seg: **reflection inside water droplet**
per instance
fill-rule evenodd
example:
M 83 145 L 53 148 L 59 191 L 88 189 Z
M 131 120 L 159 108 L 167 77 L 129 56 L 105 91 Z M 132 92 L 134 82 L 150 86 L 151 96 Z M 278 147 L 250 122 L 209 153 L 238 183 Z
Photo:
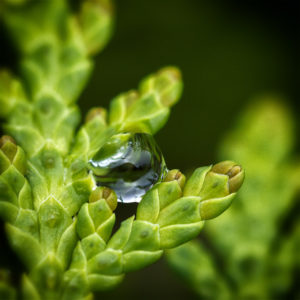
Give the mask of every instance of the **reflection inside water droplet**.
M 156 183 L 162 180 L 167 171 L 164 159 L 160 150 L 154 139 L 151 135 L 143 133 L 125 133 L 115 135 L 99 150 L 89 162 L 89 166 L 94 176 L 96 182 L 98 186 L 106 186 L 114 190 L 118 196 L 119 201 L 124 203 L 139 202 L 144 194 Z

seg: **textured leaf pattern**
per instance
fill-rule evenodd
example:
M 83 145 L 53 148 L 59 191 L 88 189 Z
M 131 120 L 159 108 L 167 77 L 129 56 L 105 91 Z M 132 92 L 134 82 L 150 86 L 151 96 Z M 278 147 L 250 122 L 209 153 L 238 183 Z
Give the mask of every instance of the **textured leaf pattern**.
M 16 296 L 26 299 L 88 299 L 92 291 L 108 289 L 120 283 L 126 273 L 140 269 L 151 264 L 160 258 L 164 249 L 177 246 L 196 236 L 203 226 L 205 219 L 216 217 L 228 207 L 234 195 L 229 189 L 231 180 L 226 172 L 214 172 L 212 167 L 204 167 L 200 181 L 197 174 L 190 179 L 184 189 L 185 177 L 177 170 L 170 170 L 163 181 L 153 187 L 144 197 L 138 207 L 137 215 L 125 220 L 117 231 L 112 235 L 116 217 L 113 211 L 117 208 L 117 198 L 114 192 L 104 187 L 99 188 L 87 167 L 88 160 L 115 134 L 127 132 L 142 132 L 154 134 L 166 123 L 172 106 L 179 100 L 183 85 L 180 72 L 176 67 L 166 67 L 142 80 L 137 90 L 121 94 L 112 100 L 109 112 L 99 107 L 91 109 L 79 129 L 80 115 L 76 102 L 91 75 L 93 64 L 91 56 L 103 49 L 111 35 L 114 21 L 112 5 L 109 0 L 84 0 L 77 11 L 71 11 L 66 0 L 46 0 L 42 1 L 26 0 L 5 0 L 1 5 L 1 17 L 20 55 L 19 78 L 6 71 L 0 71 L 0 116 L 4 121 L 4 131 L 12 137 L 5 136 L 0 139 L 0 216 L 6 223 L 6 230 L 11 246 L 22 260 L 27 269 L 21 280 L 21 294 Z M 15 291 L 7 284 L 2 285 L 0 281 L 0 293 L 5 292 L 10 297 L 16 297 Z M 241 184 L 243 177 L 242 170 L 236 182 Z

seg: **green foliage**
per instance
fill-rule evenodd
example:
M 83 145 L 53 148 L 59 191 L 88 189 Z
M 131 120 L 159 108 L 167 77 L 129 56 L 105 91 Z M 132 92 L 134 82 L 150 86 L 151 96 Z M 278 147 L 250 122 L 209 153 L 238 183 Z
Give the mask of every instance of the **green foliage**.
M 16 298 L 16 290 L 12 287 L 10 277 L 9 271 L 8 271 L 4 269 L 0 269 L 0 299 L 4 299 L 11 300 Z
M 6 233 L 11 246 L 27 268 L 21 280 L 21 293 L 17 294 L 6 280 L 0 282 L 0 297 L 14 299 L 21 296 L 25 299 L 88 299 L 93 291 L 105 290 L 116 286 L 127 272 L 135 271 L 151 264 L 160 258 L 165 249 L 175 247 L 197 236 L 206 220 L 217 216 L 227 209 L 243 180 L 243 170 L 233 162 L 224 162 L 218 165 L 198 169 L 185 186 L 185 177 L 177 170 L 172 170 L 145 195 L 138 207 L 136 215 L 124 221 L 119 229 L 113 234 L 117 196 L 113 191 L 105 187 L 98 188 L 92 174 L 87 167 L 89 159 L 115 134 L 126 132 L 143 132 L 154 134 L 166 123 L 171 108 L 178 100 L 182 90 L 182 82 L 179 70 L 174 67 L 164 68 L 144 79 L 137 90 L 122 94 L 113 99 L 108 114 L 104 108 L 92 108 L 79 129 L 80 113 L 75 103 L 90 77 L 93 66 L 92 56 L 102 49 L 109 40 L 113 25 L 112 4 L 106 0 L 84 0 L 78 11 L 71 11 L 67 2 L 62 0 L 26 1 L 7 0 L 1 3 L 1 17 L 20 55 L 19 76 L 4 70 L 0 74 L 0 116 L 3 120 L 4 130 L 9 136 L 3 136 L 0 141 L 0 218 L 5 221 Z
M 297 193 L 300 187 L 299 182 L 300 169 L 299 162 L 292 158 L 292 148 L 294 140 L 292 117 L 288 110 L 280 103 L 271 98 L 262 98 L 250 106 L 240 118 L 235 128 L 228 134 L 221 147 L 221 157 L 228 157 L 241 161 L 247 171 L 245 184 L 241 190 L 237 200 L 226 213 L 213 222 L 208 222 L 204 234 L 208 243 L 201 244 L 195 241 L 179 247 L 168 252 L 168 260 L 173 268 L 189 283 L 199 296 L 205 299 L 281 299 L 285 298 L 294 281 L 294 273 L 300 268 L 299 261 L 300 224 L 297 218 Z

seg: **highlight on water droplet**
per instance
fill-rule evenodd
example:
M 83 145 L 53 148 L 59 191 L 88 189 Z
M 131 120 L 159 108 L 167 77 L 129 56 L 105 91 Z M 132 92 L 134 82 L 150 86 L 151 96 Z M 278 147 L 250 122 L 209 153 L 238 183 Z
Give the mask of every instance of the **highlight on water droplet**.
M 167 168 L 162 153 L 152 135 L 144 133 L 122 133 L 113 136 L 102 146 L 89 162 L 89 167 L 98 186 L 105 186 L 114 190 L 118 197 L 118 201 L 124 203 L 139 202 L 144 194 L 156 183 L 161 181 L 167 173 Z

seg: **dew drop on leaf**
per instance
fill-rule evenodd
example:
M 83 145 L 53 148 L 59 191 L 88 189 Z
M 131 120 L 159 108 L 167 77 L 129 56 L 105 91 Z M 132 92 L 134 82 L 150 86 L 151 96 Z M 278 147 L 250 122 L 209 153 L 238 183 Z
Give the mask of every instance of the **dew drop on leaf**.
M 105 186 L 114 190 L 118 197 L 119 202 L 129 203 L 132 202 L 139 202 L 144 194 L 156 183 L 162 180 L 168 171 L 161 151 L 155 141 L 152 135 L 144 133 L 123 133 L 112 136 L 100 149 L 89 162 L 89 168 L 93 175 L 98 186 Z

